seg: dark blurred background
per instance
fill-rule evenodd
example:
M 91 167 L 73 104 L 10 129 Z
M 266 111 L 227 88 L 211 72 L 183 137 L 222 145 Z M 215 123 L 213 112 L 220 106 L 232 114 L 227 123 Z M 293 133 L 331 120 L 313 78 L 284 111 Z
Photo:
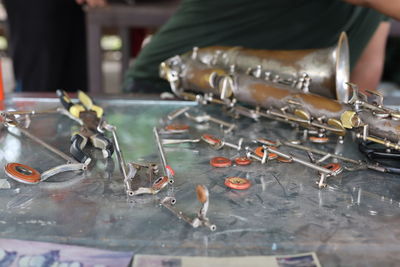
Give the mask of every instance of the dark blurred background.
M 135 26 L 129 27 L 129 32 L 125 28 L 122 32 L 120 26 L 111 24 L 102 27 L 100 37 L 100 61 L 102 76 L 102 91 L 109 93 L 117 93 L 121 92 L 121 85 L 123 77 L 123 72 L 132 61 L 139 51 L 143 40 L 152 33 L 156 31 L 159 26 L 148 26 L 150 27 Z M 385 92 L 400 94 L 400 22 L 392 21 L 392 27 L 390 36 L 387 43 L 385 66 L 381 88 Z M 0 53 L 2 61 L 3 72 L 5 91 L 10 92 L 16 87 L 12 69 L 12 62 L 10 58 L 7 25 L 7 14 L 0 0 Z M 109 0 L 109 4 L 120 6 L 132 7 L 143 2 L 154 4 L 162 12 L 163 8 L 169 8 L 165 11 L 170 13 L 170 7 L 164 7 L 166 2 L 173 2 L 175 6 L 179 1 L 177 0 L 143 0 L 140 2 L 132 0 Z M 126 13 L 131 11 L 122 9 L 116 12 L 122 12 Z M 164 15 L 160 20 L 159 24 L 162 25 L 162 21 L 166 19 Z M 115 17 L 119 14 L 115 12 Z

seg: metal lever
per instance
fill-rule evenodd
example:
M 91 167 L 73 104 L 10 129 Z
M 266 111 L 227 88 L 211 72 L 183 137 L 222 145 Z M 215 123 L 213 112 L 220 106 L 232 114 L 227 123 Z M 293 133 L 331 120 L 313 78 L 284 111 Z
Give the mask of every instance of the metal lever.
M 154 126 L 153 131 L 158 148 L 161 161 L 164 173 L 164 176 L 167 176 L 169 180 L 169 184 L 170 182 L 171 184 L 175 181 L 173 179 L 174 173 L 173 169 L 168 164 L 166 159 L 165 154 L 162 143 L 160 138 L 156 126 L 155 128 Z
M 221 149 L 224 145 L 225 146 L 238 150 L 238 151 L 241 150 L 243 142 L 243 138 L 240 138 L 237 145 L 220 139 L 212 135 L 207 134 L 203 134 L 201 137 L 201 141 L 202 140 L 208 144 L 213 148 L 217 150 Z
M 173 111 L 167 115 L 168 120 L 173 120 L 183 114 L 187 112 L 190 108 L 191 107 L 183 107 L 183 108 Z
M 166 197 L 159 203 L 163 206 L 175 214 L 178 218 L 183 220 L 194 228 L 198 228 L 199 226 L 203 226 L 208 227 L 211 231 L 215 231 L 217 228 L 215 224 L 211 224 L 207 216 L 207 213 L 209 205 L 209 193 L 207 188 L 203 185 L 198 185 L 196 188 L 197 197 L 199 201 L 202 205 L 196 217 L 192 219 L 181 211 L 180 211 L 175 207 L 176 199 L 173 197 Z
M 101 129 L 104 129 L 112 133 L 115 149 L 117 155 L 117 159 L 119 163 L 121 171 L 123 175 L 125 188 L 128 195 L 132 195 L 131 180 L 136 176 L 137 170 L 132 164 L 129 164 L 128 169 L 128 174 L 126 169 L 127 165 L 125 160 L 121 149 L 119 144 L 118 137 L 116 131 L 116 127 L 113 125 L 109 124 L 104 120 L 99 125 Z
M 114 125 L 108 124 L 104 119 L 101 123 L 101 128 L 106 130 L 112 133 L 114 143 L 115 147 L 115 152 L 116 150 L 118 160 L 121 168 L 122 174 L 123 172 L 124 179 L 127 179 L 126 167 L 126 163 L 121 150 L 119 144 L 118 138 L 116 132 L 116 128 Z
M 265 149 L 267 151 L 271 153 L 277 154 L 278 156 L 294 161 L 292 162 L 296 162 L 305 166 L 316 170 L 328 176 L 334 176 L 337 174 L 336 173 L 330 170 L 316 164 L 311 163 L 307 161 L 279 151 L 270 147 L 266 146 Z
M 27 130 L 22 128 L 17 125 L 14 127 L 18 128 L 21 133 L 32 140 L 41 145 L 53 153 L 57 155 L 67 161 L 67 163 L 79 163 L 75 159 L 67 155 L 66 154 L 55 147 L 45 142 L 41 139 L 32 134 L 28 131 Z
M 79 171 L 79 170 L 83 171 L 87 169 L 87 165 L 83 163 L 75 163 L 71 164 L 65 164 L 57 166 L 46 171 L 41 174 L 41 178 L 40 181 L 42 182 L 48 179 L 53 176 L 63 172 L 72 171 Z
M 200 141 L 202 139 L 162 139 L 162 144 L 164 145 L 173 144 L 190 143 L 196 143 Z
M 227 142 L 223 140 L 222 143 L 222 144 L 237 150 L 239 150 L 237 151 L 241 150 L 243 142 L 243 138 L 240 138 L 237 145 L 232 143 Z
M 199 123 L 208 122 L 210 121 L 220 125 L 221 128 L 226 127 L 227 129 L 223 131 L 226 133 L 228 133 L 235 129 L 236 125 L 219 119 L 211 116 L 207 114 L 200 115 L 198 116 L 194 116 L 186 112 L 183 114 L 188 118 L 194 121 Z
M 246 152 L 246 157 L 249 158 L 254 159 L 261 162 L 261 164 L 265 164 L 267 160 L 268 156 L 268 152 L 265 151 L 267 150 L 264 150 L 263 157 L 260 157 L 251 152 L 250 146 L 249 148 L 248 146 L 245 148 Z

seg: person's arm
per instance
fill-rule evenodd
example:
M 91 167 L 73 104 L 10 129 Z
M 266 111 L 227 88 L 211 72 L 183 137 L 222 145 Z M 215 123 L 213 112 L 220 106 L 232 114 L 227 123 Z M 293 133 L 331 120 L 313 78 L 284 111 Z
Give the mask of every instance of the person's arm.
M 387 37 L 389 32 L 390 26 L 389 22 L 381 22 L 377 29 L 365 48 L 353 69 L 350 78 L 351 82 L 357 84 L 361 91 L 365 93 L 365 89 L 372 90 L 377 90 L 380 83 L 384 65 L 385 51 Z
M 366 7 L 372 8 L 380 12 L 397 20 L 400 20 L 400 0 L 342 0 L 344 1 L 354 5 L 358 5 Z

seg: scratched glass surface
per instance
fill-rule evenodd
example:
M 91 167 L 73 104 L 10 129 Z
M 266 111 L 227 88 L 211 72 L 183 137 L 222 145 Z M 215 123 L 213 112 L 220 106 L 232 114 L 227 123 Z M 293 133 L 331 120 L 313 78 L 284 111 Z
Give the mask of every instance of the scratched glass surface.
M 400 247 L 400 177 L 371 171 L 344 172 L 337 177 L 328 179 L 328 187 L 320 190 L 316 186 L 317 172 L 296 163 L 279 163 L 273 160 L 264 165 L 254 162 L 249 166 L 234 166 L 227 168 L 216 168 L 209 165 L 211 157 L 220 156 L 231 158 L 244 154 L 228 147 L 216 151 L 204 142 L 196 143 L 165 146 L 167 160 L 176 172 L 175 183 L 167 189 L 154 196 L 139 196 L 128 198 L 124 192 L 123 178 L 114 155 L 114 162 L 99 159 L 94 161 L 86 173 L 69 172 L 52 177 L 46 182 L 35 185 L 19 184 L 10 180 L 11 189 L 0 189 L 0 237 L 81 245 L 118 250 L 133 250 L 135 254 L 160 254 L 202 256 L 233 256 L 285 254 L 315 251 L 324 266 L 351 265 L 373 266 L 379 264 L 387 266 L 396 264 Z M 234 119 L 216 106 L 199 106 L 189 102 L 169 102 L 138 100 L 98 100 L 98 104 L 105 108 L 105 116 L 108 122 L 115 125 L 126 161 L 144 162 L 149 161 L 160 163 L 160 159 L 152 131 L 154 124 L 160 127 L 168 122 L 164 119 L 168 113 L 184 106 L 191 106 L 190 113 L 195 114 L 207 113 L 224 120 L 236 123 L 237 130 L 226 135 L 215 123 L 197 124 L 180 115 L 174 122 L 191 125 L 189 133 L 174 135 L 162 135 L 162 138 L 197 138 L 206 132 L 225 139 L 235 144 L 240 137 L 245 138 L 245 146 L 258 147 L 252 140 L 258 138 L 289 140 L 301 138 L 302 134 L 290 125 L 265 119 L 257 123 L 247 118 Z M 10 162 L 19 162 L 30 166 L 41 172 L 66 162 L 27 138 L 21 138 L 17 130 L 12 134 L 2 128 L 0 137 L 1 167 Z M 71 133 L 79 128 L 75 122 L 59 113 L 34 117 L 29 131 L 68 154 Z M 194 188 L 198 183 L 208 186 L 210 194 L 209 220 L 219 228 L 211 233 L 208 228 L 193 229 L 159 204 L 160 200 L 167 195 L 174 196 L 177 201 L 175 206 L 189 216 L 194 217 L 200 207 Z M 22 110 L 44 110 L 61 106 L 55 99 L 19 99 L 7 102 L 7 108 Z M 328 145 L 305 144 L 331 152 L 335 151 L 351 158 L 363 158 L 358 152 L 356 142 L 349 136 L 342 145 L 333 137 Z M 238 176 L 250 179 L 252 186 L 247 190 L 242 191 L 229 189 L 224 185 L 224 179 L 230 176 Z M 306 153 L 282 146 L 281 150 L 308 160 Z M 93 156 L 99 156 L 98 151 L 92 150 Z M 7 178 L 3 170 L 0 178 Z

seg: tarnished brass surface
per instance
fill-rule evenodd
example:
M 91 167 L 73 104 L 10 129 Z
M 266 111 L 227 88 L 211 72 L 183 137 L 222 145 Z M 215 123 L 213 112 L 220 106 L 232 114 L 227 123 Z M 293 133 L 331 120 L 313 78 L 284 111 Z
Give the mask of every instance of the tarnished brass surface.
M 213 93 L 219 96 L 220 92 L 219 87 L 216 87 L 216 81 L 212 78 L 216 75 L 225 75 L 227 74 L 225 70 L 218 68 L 210 69 L 194 61 L 187 65 L 188 66 L 182 74 L 187 78 L 182 80 L 182 86 L 185 88 L 190 88 L 195 91 L 199 92 L 208 93 Z
M 351 108 L 347 105 L 339 102 L 319 95 L 303 93 L 287 86 L 282 85 L 278 87 L 274 84 L 266 82 L 261 82 L 253 77 L 246 75 L 236 75 L 234 93 L 235 97 L 242 102 L 255 105 L 264 108 L 275 108 L 280 109 L 289 106 L 297 106 L 312 115 L 312 117 L 317 118 L 323 116 L 330 118 L 339 118 L 342 113 Z
M 272 78 L 278 75 L 283 79 L 292 80 L 297 80 L 305 73 L 311 77 L 310 91 L 317 94 L 336 99 L 342 102 L 347 102 L 349 95 L 348 89 L 345 83 L 349 81 L 349 54 L 347 37 L 345 33 L 342 33 L 337 44 L 331 47 L 319 49 L 287 50 L 264 50 L 250 49 L 239 47 L 214 46 L 197 49 L 195 58 L 207 65 L 227 69 L 234 65 L 236 71 L 244 73 L 250 69 L 260 66 L 263 73 L 269 72 Z M 192 55 L 192 53 L 188 53 L 186 56 Z
M 302 82 L 288 83 L 271 79 L 264 71 L 262 67 L 251 68 L 247 71 L 239 70 L 237 64 L 230 65 L 230 60 L 235 59 L 231 54 L 239 53 L 245 51 L 261 62 L 264 55 L 268 55 L 269 51 L 256 51 L 239 48 L 217 47 L 208 47 L 194 50 L 181 56 L 176 56 L 162 63 L 160 68 L 164 71 L 162 76 L 168 80 L 175 94 L 185 99 L 190 99 L 205 103 L 218 103 L 237 110 L 241 110 L 242 114 L 257 120 L 260 116 L 297 124 L 304 127 L 319 131 L 319 134 L 323 134 L 327 131 L 340 135 L 345 135 L 347 128 L 356 132 L 356 136 L 365 140 L 379 140 L 380 144 L 394 148 L 400 147 L 400 120 L 398 119 L 400 112 L 386 107 L 382 103 L 383 99 L 380 95 L 371 93 L 369 97 L 359 92 L 355 85 L 347 83 L 353 90 L 353 97 L 346 103 L 337 101 L 308 91 L 309 86 L 306 76 Z M 240 103 L 248 105 L 253 108 L 240 107 Z M 283 55 L 287 52 L 276 52 L 276 56 Z M 296 51 L 297 55 L 305 54 L 305 51 Z M 204 93 L 204 95 L 189 93 L 191 92 Z M 208 53 L 215 50 L 214 54 Z M 229 65 L 229 70 L 224 69 Z M 354 111 L 354 116 L 349 113 Z

